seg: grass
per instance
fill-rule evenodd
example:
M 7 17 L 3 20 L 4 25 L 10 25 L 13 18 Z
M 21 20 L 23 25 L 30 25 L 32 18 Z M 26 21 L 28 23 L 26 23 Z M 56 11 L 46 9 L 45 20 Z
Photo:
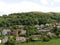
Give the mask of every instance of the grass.
M 51 41 L 47 42 L 43 42 L 39 41 L 26 43 L 20 44 L 18 45 L 60 45 L 60 39 L 52 39 Z
M 60 39 L 53 39 L 48 42 L 37 41 L 33 42 L 25 43 L 15 44 L 18 45 L 60 45 Z M 1 43 L 0 45 L 2 45 Z

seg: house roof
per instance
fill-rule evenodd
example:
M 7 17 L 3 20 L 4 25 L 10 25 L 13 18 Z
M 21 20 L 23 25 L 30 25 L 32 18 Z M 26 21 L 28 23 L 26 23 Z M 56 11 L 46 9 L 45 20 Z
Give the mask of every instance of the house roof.
M 3 29 L 3 31 L 7 31 L 8 32 L 12 30 L 8 29 Z
M 41 35 L 32 35 L 32 37 L 41 37 Z
M 51 30 L 39 30 L 39 32 L 49 32 Z

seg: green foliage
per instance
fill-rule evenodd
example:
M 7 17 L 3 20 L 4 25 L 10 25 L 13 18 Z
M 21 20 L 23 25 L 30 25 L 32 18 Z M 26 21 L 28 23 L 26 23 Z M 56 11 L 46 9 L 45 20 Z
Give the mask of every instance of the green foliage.
M 29 35 L 32 35 L 37 33 L 37 29 L 33 26 L 25 26 L 25 30 L 27 31 L 26 34 L 27 37 L 29 37 Z
M 11 37 L 13 36 L 9 37 L 9 40 L 4 44 L 7 45 L 16 45 L 16 42 L 15 37 Z
M 1 29 L 6 28 L 10 28 L 12 30 L 20 29 L 15 25 L 20 25 L 18 26 L 23 25 L 26 27 L 22 28 L 26 30 L 26 34 L 25 34 L 27 38 L 27 41 L 30 41 L 28 40 L 29 38 L 31 41 L 30 36 L 36 34 L 41 34 L 42 36 L 42 41 L 49 41 L 51 39 L 49 38 L 53 38 L 48 36 L 44 33 L 36 31 L 38 30 L 33 26 L 38 25 L 39 25 L 43 24 L 42 30 L 44 28 L 44 24 L 46 24 L 53 23 L 60 22 L 60 13 L 56 13 L 52 12 L 48 13 L 36 12 L 30 12 L 26 13 L 14 13 L 7 15 L 0 16 L 0 28 L 3 28 Z M 5 43 L 5 45 L 15 45 L 15 38 L 11 38 L 11 36 L 8 41 L 8 42 Z M 56 27 L 53 28 L 53 33 L 55 33 L 57 37 L 60 35 L 60 29 L 56 29 L 58 28 Z
M 42 41 L 47 42 L 51 39 L 46 35 L 43 35 L 42 37 Z
M 0 19 L 0 27 L 9 28 L 10 26 L 21 25 L 33 25 L 40 24 L 38 25 L 43 24 L 55 22 L 60 22 L 60 14 L 56 13 L 47 13 L 35 12 L 29 12 L 27 13 L 17 13 L 9 14 L 8 16 L 6 15 L 1 16 Z
M 43 42 L 39 41 L 33 42 L 25 43 L 27 44 L 26 45 L 30 44 L 28 45 L 60 45 L 60 39 L 52 39 L 51 41 L 47 42 Z M 24 45 L 25 45 L 25 44 L 21 44 Z

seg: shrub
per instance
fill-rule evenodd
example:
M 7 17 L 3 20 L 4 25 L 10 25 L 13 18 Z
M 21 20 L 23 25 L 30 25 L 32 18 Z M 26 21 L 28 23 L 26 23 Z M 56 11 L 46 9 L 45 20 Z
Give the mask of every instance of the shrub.
M 42 39 L 42 41 L 47 42 L 50 40 L 47 36 L 43 36 Z

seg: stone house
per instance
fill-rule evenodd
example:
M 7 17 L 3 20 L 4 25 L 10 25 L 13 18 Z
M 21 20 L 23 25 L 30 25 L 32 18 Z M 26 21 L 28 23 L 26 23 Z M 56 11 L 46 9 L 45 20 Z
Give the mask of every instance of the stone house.
M 53 33 L 51 32 L 48 32 L 47 35 L 52 36 L 57 36 Z

